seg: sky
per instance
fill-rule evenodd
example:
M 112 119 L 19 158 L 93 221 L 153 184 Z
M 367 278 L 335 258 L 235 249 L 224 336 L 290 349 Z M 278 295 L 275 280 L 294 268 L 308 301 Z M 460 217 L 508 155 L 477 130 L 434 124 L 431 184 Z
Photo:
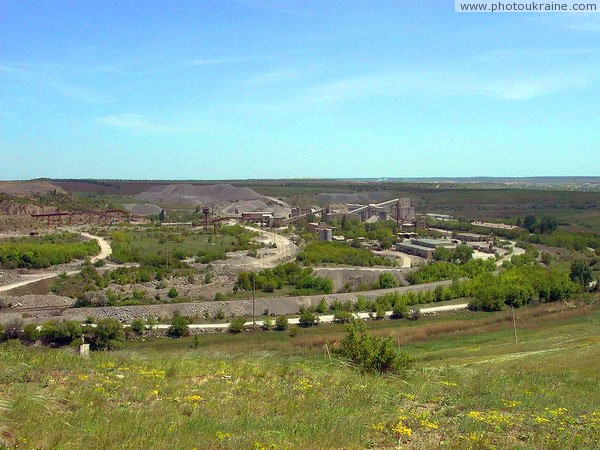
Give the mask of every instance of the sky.
M 63 178 L 146 179 L 339 178 L 515 176 L 600 176 L 600 13 L 455 14 L 453 0 L 270 0 L 126 1 L 0 0 L 0 179 Z

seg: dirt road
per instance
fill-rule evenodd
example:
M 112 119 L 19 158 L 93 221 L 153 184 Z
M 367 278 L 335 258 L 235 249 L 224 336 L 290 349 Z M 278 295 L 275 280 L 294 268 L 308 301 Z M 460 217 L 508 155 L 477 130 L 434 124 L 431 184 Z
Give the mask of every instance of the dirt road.
M 441 312 L 447 312 L 463 310 L 467 308 L 468 303 L 463 304 L 439 306 L 435 307 L 421 308 L 420 311 L 423 314 L 431 314 Z M 188 325 L 190 329 L 197 330 L 225 329 L 229 328 L 230 323 L 214 323 L 210 324 L 192 324 Z M 319 323 L 334 323 L 334 315 L 330 314 L 325 315 L 319 315 Z M 354 317 L 362 319 L 368 319 L 372 316 L 368 313 L 362 312 L 360 313 L 354 313 Z M 288 325 L 299 325 L 299 318 L 292 318 L 288 320 Z M 153 326 L 154 329 L 168 329 L 171 325 L 162 324 Z M 252 320 L 244 323 L 246 327 L 251 327 L 253 324 Z M 259 327 L 264 325 L 264 321 L 256 321 L 256 326 Z M 393 311 L 387 311 L 385 316 L 389 318 L 392 315 Z
M 38 274 L 24 275 L 19 276 L 24 279 L 6 285 L 0 286 L 0 292 L 4 292 L 33 283 L 58 276 L 62 272 L 54 271 L 44 272 Z M 107 258 L 112 253 L 112 249 L 107 241 L 101 237 L 92 235 L 88 233 L 81 233 L 81 235 L 88 239 L 96 239 L 98 242 L 101 250 L 99 254 L 89 260 L 93 263 Z M 80 270 L 75 270 L 71 271 L 66 271 L 67 275 L 72 275 L 78 273 Z
M 112 249 L 110 245 L 104 238 L 97 236 L 92 235 L 88 233 L 82 232 L 81 235 L 89 239 L 93 239 L 97 240 L 101 250 L 99 254 L 91 258 L 91 264 L 101 260 L 108 258 L 112 253 Z

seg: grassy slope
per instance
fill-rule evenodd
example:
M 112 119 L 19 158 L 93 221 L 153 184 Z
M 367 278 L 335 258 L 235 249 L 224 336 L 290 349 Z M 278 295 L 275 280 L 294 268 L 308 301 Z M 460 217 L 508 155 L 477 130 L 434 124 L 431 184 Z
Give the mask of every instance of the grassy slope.
M 342 335 L 341 326 L 322 326 L 301 332 L 295 339 L 281 333 L 201 336 L 198 348 L 191 348 L 192 340 L 129 343 L 126 349 L 112 354 L 95 354 L 87 361 L 65 351 L 4 344 L 0 348 L 0 397 L 0 429 L 8 442 L 27 448 L 270 448 L 395 448 L 399 441 L 411 448 L 592 448 L 600 438 L 600 393 L 598 376 L 600 352 L 598 333 L 599 307 L 559 308 L 555 305 L 518 311 L 521 344 L 515 349 L 511 325 L 505 313 L 464 315 L 448 318 L 434 318 L 418 323 L 392 320 L 369 325 L 377 333 L 394 333 L 399 341 L 413 341 L 406 348 L 416 359 L 415 368 L 403 377 L 360 375 L 339 360 L 328 361 L 322 344 Z

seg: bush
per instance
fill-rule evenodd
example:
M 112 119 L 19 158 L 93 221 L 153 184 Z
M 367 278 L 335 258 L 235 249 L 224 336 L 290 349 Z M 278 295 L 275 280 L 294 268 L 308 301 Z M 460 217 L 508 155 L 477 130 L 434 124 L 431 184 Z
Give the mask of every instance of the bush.
M 173 287 L 168 292 L 167 296 L 171 299 L 177 298 L 178 296 L 179 295 L 177 290 Z
M 23 327 L 23 321 L 19 319 L 13 319 L 5 325 L 4 331 L 4 335 L 6 339 L 18 339 L 21 334 Z
M 40 336 L 43 342 L 48 345 L 61 346 L 67 345 L 79 338 L 83 335 L 82 327 L 79 323 L 72 321 L 59 322 L 51 321 L 44 324 L 40 332 Z
M 310 327 L 318 324 L 320 320 L 318 316 L 314 313 L 308 309 L 304 309 L 301 313 L 299 320 L 299 325 L 302 327 Z
M 265 330 L 269 330 L 273 327 L 274 321 L 272 317 L 267 315 L 263 322 L 263 324 L 262 328 Z
M 379 289 L 384 289 L 397 287 L 398 284 L 396 278 L 391 273 L 387 272 L 379 275 L 377 285 Z
M 167 335 L 174 338 L 178 338 L 188 336 L 190 334 L 188 325 L 190 321 L 185 317 L 182 316 L 178 313 L 174 313 L 170 328 L 169 327 Z
M 240 333 L 244 328 L 246 320 L 244 316 L 238 316 L 240 317 L 236 317 L 230 322 L 229 327 L 229 331 L 233 333 Z
M 362 321 L 356 320 L 347 326 L 347 335 L 341 342 L 339 353 L 344 357 L 348 359 L 363 371 L 380 373 L 391 372 L 395 372 L 406 369 L 411 365 L 411 359 L 405 352 L 399 352 L 391 337 L 383 338 L 378 338 L 367 333 L 366 325 Z
M 40 337 L 40 333 L 36 324 L 29 324 L 25 325 L 21 334 L 21 338 L 23 342 L 29 343 L 33 343 L 37 341 Z
M 144 320 L 142 319 L 135 319 L 131 324 L 131 328 L 133 332 L 139 335 L 141 335 L 146 329 L 146 324 Z
M 121 348 L 125 339 L 124 329 L 120 321 L 113 319 L 103 319 L 98 321 L 97 325 L 90 334 L 90 346 L 92 350 L 107 350 L 105 351 L 115 350 Z
M 221 308 L 220 307 L 214 315 L 214 320 L 221 320 L 225 319 L 225 311 Z
M 214 301 L 223 301 L 227 300 L 227 299 L 226 295 L 220 292 L 216 292 L 214 296 Z
M 349 311 L 340 309 L 338 309 L 334 311 L 334 322 L 341 323 L 347 323 L 351 322 L 354 318 L 353 314 Z
M 275 321 L 276 330 L 283 331 L 289 328 L 289 322 L 287 317 L 283 316 L 278 316 Z
M 0 326 L 0 342 L 4 341 L 6 338 L 4 330 L 4 327 L 1 323 Z
M 317 306 L 316 309 L 317 314 L 318 313 L 323 314 L 327 312 L 329 308 L 327 303 L 325 299 L 323 297 Z

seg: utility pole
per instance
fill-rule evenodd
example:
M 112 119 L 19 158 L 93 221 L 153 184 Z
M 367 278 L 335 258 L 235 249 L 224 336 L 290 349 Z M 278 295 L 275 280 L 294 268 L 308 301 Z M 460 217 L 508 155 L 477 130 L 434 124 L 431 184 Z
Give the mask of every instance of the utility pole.
M 511 306 L 513 322 L 514 333 L 515 341 L 515 346 L 519 345 L 518 344 L 518 341 L 517 332 L 515 315 L 514 308 L 515 307 Z
M 257 328 L 256 327 L 255 312 L 255 275 L 254 273 L 253 280 L 253 288 L 252 307 L 252 313 L 253 329 Z

